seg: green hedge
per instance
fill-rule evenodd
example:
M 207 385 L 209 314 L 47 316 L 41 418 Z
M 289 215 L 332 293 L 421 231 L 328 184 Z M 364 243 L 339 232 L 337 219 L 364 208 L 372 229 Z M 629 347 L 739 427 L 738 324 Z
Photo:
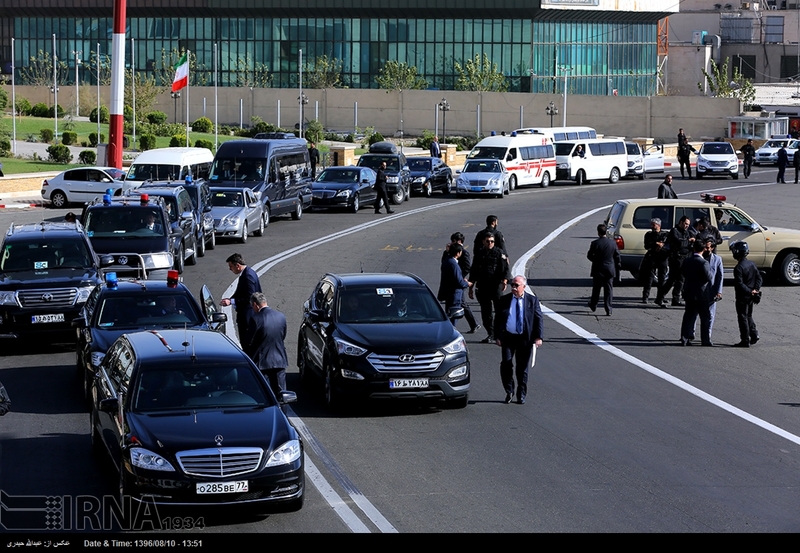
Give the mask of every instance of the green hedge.
M 47 151 L 49 156 L 49 160 L 54 161 L 52 162 L 67 164 L 72 160 L 72 155 L 68 147 L 62 144 L 56 144 L 48 147 Z

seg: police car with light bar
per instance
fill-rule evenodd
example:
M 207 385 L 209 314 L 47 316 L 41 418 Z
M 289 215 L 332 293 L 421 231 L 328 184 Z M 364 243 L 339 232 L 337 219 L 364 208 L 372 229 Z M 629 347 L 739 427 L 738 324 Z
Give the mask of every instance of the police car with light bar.
M 725 195 L 701 194 L 700 200 L 678 199 L 633 199 L 617 200 L 612 206 L 606 218 L 608 236 L 616 241 L 621 257 L 622 269 L 629 271 L 637 278 L 642 260 L 646 252 L 644 245 L 644 236 L 651 228 L 651 219 L 660 218 L 662 230 L 668 231 L 685 215 L 693 222 L 704 217 L 719 230 L 723 243 L 717 250 L 723 261 L 723 268 L 729 273 L 737 263 L 729 249 L 729 244 L 738 241 L 746 241 L 750 248 L 749 258 L 763 271 L 771 273 L 787 284 L 800 285 L 800 230 L 768 227 L 761 224 L 739 207 L 727 202 Z

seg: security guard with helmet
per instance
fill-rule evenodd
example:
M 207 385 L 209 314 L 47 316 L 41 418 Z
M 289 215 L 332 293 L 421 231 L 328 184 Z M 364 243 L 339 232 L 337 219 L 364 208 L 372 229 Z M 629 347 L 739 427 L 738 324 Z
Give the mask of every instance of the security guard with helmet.
M 738 262 L 734 269 L 735 306 L 740 333 L 740 342 L 733 346 L 747 348 L 758 342 L 759 338 L 758 332 L 752 316 L 754 304 L 759 303 L 761 296 L 762 277 L 755 263 L 747 259 L 749 252 L 749 247 L 746 241 L 738 241 L 730 244 L 730 249 L 734 258 Z

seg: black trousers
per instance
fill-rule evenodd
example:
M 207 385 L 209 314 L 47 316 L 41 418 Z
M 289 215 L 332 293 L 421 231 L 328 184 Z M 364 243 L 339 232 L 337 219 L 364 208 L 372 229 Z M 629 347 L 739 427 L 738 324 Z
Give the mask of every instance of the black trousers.
M 754 303 L 748 299 L 741 300 L 737 299 L 735 303 L 735 306 L 741 341 L 749 344 L 753 339 L 758 337 L 758 332 L 752 316 Z
M 753 161 L 752 159 L 745 159 L 743 163 L 743 171 L 745 178 L 749 178 L 752 169 Z
M 672 289 L 672 301 L 677 302 L 680 300 L 684 282 L 684 278 L 681 269 L 682 263 L 685 258 L 682 257 L 678 258 L 671 258 L 669 261 L 669 277 L 663 287 L 659 289 L 657 299 L 662 299 L 666 297 L 667 293 Z
M 785 173 L 786 167 L 784 166 L 778 166 L 778 171 L 776 179 L 777 184 L 778 183 L 785 183 Z
M 502 353 L 500 369 L 502 385 L 507 394 L 515 395 L 515 385 L 514 376 L 516 376 L 516 396 L 517 400 L 525 398 L 527 393 L 528 370 L 534 345 L 525 341 L 522 335 L 509 333 L 504 330 L 500 336 Z
M 589 301 L 590 307 L 595 308 L 599 301 L 600 291 L 603 290 L 604 306 L 605 310 L 610 313 L 612 311 L 613 297 L 613 277 L 593 277 L 593 285 L 590 303 Z
M 642 284 L 642 295 L 645 299 L 649 298 L 653 281 L 656 280 L 657 284 L 657 295 L 659 290 L 664 286 L 666 278 L 667 260 L 665 259 L 660 260 L 654 259 L 649 254 L 645 256 L 640 269 L 640 281 Z
M 488 291 L 482 290 L 479 284 L 476 292 L 476 296 L 481 308 L 482 324 L 490 336 L 494 336 L 494 314 L 499 312 L 498 307 L 499 297 L 497 297 L 497 291 L 499 284 L 493 286 L 487 284 Z
M 261 369 L 262 374 L 267 378 L 270 387 L 278 400 L 280 400 L 280 393 L 287 389 L 286 384 L 286 368 L 277 368 L 275 369 Z
M 692 178 L 691 165 L 689 156 L 686 156 L 686 159 L 679 156 L 678 159 L 680 167 L 681 176 L 684 177 L 684 165 L 690 179 Z
M 390 204 L 388 193 L 386 187 L 376 187 L 377 194 L 374 205 L 375 212 L 380 212 L 382 202 L 387 212 L 391 209 Z

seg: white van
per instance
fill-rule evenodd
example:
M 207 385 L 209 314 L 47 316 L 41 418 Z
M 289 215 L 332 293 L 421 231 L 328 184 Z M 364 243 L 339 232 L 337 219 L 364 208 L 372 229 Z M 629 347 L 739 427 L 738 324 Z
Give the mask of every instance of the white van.
M 492 136 L 482 139 L 469 153 L 466 159 L 496 159 L 501 160 L 508 174 L 508 190 L 513 190 L 519 186 L 536 184 L 546 188 L 555 177 L 556 163 L 555 151 L 551 140 L 543 134 L 529 134 L 519 135 L 513 132 L 508 136 Z
M 560 181 L 572 181 L 579 185 L 595 180 L 607 180 L 611 183 L 617 183 L 621 177 L 626 176 L 628 167 L 627 150 L 623 139 L 588 139 L 555 143 L 557 164 L 556 179 Z
M 171 147 L 148 150 L 143 152 L 133 161 L 126 178 L 127 181 L 140 183 L 148 180 L 157 181 L 184 181 L 186 176 L 190 175 L 196 180 L 200 178 L 208 179 L 214 158 L 214 154 L 208 148 L 180 147 Z
M 565 127 L 547 127 L 525 128 L 518 129 L 514 131 L 518 134 L 543 134 L 549 137 L 552 142 L 567 141 L 582 139 L 592 139 L 597 138 L 597 134 L 594 128 L 583 126 L 569 126 Z

